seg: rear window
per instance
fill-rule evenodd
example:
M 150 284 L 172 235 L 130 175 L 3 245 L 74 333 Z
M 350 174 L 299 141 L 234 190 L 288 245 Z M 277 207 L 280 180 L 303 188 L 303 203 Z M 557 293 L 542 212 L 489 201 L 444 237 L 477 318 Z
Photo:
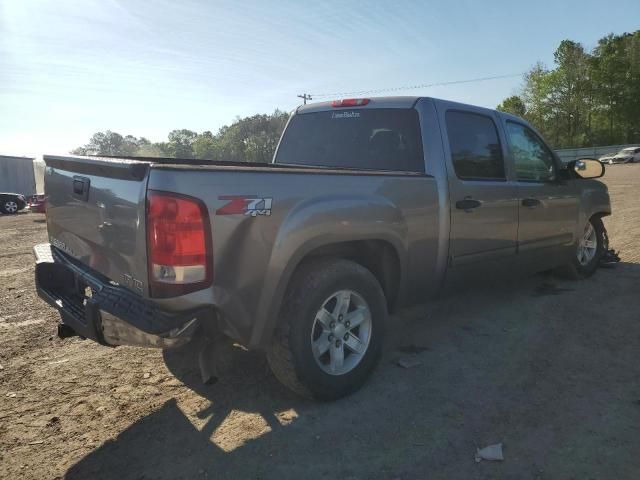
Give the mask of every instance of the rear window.
M 334 109 L 336 110 L 295 115 L 289 123 L 276 156 L 276 163 L 313 166 L 399 171 L 424 172 L 423 154 L 420 129 L 417 110 L 412 109 Z

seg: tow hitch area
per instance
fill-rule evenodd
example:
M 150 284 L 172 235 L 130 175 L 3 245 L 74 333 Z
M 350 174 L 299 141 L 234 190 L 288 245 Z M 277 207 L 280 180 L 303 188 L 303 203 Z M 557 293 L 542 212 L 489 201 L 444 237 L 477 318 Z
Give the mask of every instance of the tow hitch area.
M 34 253 L 36 257 L 35 282 L 39 296 L 58 310 L 61 316 L 61 322 L 58 326 L 58 335 L 61 339 L 76 336 L 90 339 L 107 346 L 127 345 L 166 348 L 173 348 L 187 344 L 194 336 L 203 318 L 210 318 L 208 309 L 193 310 L 177 313 L 165 310 L 121 286 L 112 283 L 85 268 L 79 267 L 70 259 L 47 244 L 34 246 Z

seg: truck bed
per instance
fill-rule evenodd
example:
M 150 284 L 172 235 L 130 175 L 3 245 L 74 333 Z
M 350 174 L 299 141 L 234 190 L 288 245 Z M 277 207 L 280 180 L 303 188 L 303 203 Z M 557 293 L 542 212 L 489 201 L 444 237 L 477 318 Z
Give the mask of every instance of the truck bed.
M 409 295 L 418 295 L 431 286 L 419 283 L 418 278 L 432 278 L 434 285 L 441 279 L 424 274 L 445 262 L 445 252 L 438 248 L 440 225 L 438 208 L 440 192 L 437 181 L 431 175 L 412 172 L 313 167 L 291 165 L 148 158 L 44 156 L 47 165 L 48 225 L 50 243 L 59 250 L 135 294 L 176 311 L 194 309 L 204 305 L 212 305 L 228 328 L 225 333 L 250 345 L 260 345 L 266 337 L 266 320 L 275 318 L 269 310 L 279 305 L 273 298 L 281 298 L 290 274 L 302 258 L 323 242 L 335 243 L 365 240 L 384 243 L 394 250 L 403 267 L 402 282 L 409 287 L 401 290 Z M 211 230 L 213 283 L 211 287 L 171 299 L 157 298 L 150 291 L 147 254 L 147 199 L 151 191 L 172 193 L 198 199 L 206 206 Z M 243 210 L 233 209 L 235 199 L 259 203 L 255 210 L 240 201 Z

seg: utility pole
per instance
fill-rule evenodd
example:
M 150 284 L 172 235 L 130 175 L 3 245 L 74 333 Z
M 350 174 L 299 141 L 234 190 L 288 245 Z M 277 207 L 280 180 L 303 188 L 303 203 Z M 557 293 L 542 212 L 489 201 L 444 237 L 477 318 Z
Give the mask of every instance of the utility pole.
M 304 102 L 305 106 L 306 104 L 308 99 L 310 101 L 312 100 L 312 96 L 309 94 L 303 93 L 305 94 L 299 95 L 297 95 L 297 97 L 302 98 Z

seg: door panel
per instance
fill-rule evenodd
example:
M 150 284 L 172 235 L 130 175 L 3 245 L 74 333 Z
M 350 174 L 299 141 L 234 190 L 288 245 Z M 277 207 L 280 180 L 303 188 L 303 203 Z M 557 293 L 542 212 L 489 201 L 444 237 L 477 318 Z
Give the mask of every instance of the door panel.
M 517 241 L 518 209 L 516 185 L 508 179 L 509 168 L 504 161 L 505 153 L 503 140 L 500 135 L 493 112 L 483 109 L 440 102 L 439 115 L 444 134 L 445 154 L 447 161 L 451 215 L 450 246 L 450 266 L 448 282 L 452 280 L 456 283 L 463 277 L 473 277 L 495 271 L 501 264 L 510 265 L 515 257 Z
M 571 245 L 574 241 L 575 225 L 578 215 L 578 206 L 577 197 L 568 184 L 551 183 L 547 184 L 520 183 L 518 187 L 520 224 L 518 235 L 519 252 L 540 248 Z M 536 205 L 532 206 L 527 205 L 527 200 L 536 200 Z
M 515 255 L 516 248 L 518 217 L 516 190 L 512 184 L 505 182 L 486 182 L 458 181 L 450 180 L 450 199 L 452 206 L 451 218 L 450 253 L 452 266 L 491 260 L 501 257 Z M 458 208 L 455 204 L 467 200 L 474 200 L 480 203 L 479 207 L 470 209 Z
M 561 181 L 558 177 L 558 164 L 552 152 L 535 132 L 524 124 L 509 120 L 505 122 L 507 140 L 517 182 L 519 218 L 518 241 L 518 250 L 521 264 L 528 269 L 541 270 L 555 266 L 563 262 L 573 246 L 578 216 L 578 193 L 572 182 Z

